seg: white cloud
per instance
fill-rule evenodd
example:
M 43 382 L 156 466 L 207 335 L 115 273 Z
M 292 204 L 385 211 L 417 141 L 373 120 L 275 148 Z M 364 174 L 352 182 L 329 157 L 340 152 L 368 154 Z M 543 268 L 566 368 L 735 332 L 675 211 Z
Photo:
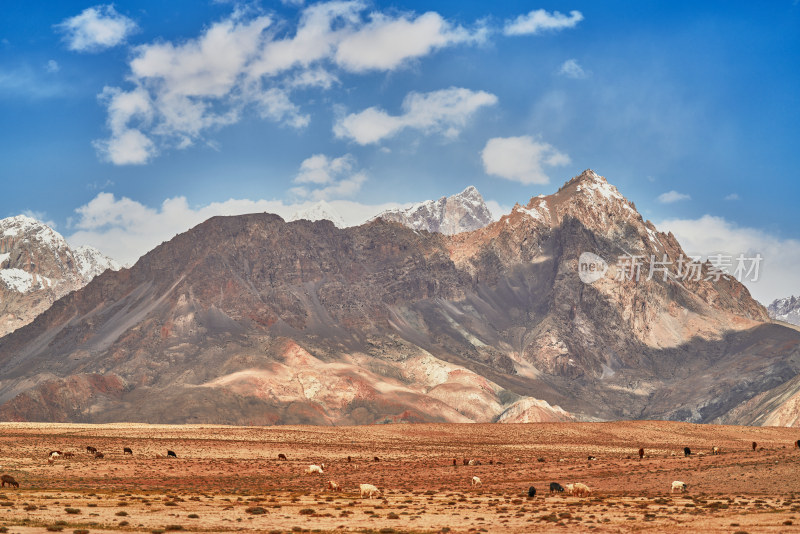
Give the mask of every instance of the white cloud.
M 549 182 L 549 177 L 545 174 L 544 167 L 550 167 L 566 165 L 570 163 L 570 159 L 568 155 L 559 151 L 549 144 L 536 141 L 531 136 L 519 136 L 521 137 L 492 138 L 486 144 L 481 154 L 485 173 L 525 184 L 545 184 Z
M 403 17 L 394 19 L 378 13 L 372 15 L 372 21 L 356 32 L 346 37 L 338 44 L 335 59 L 339 65 L 352 72 L 358 72 L 370 70 L 393 70 L 407 60 L 427 55 L 436 49 L 455 44 L 481 41 L 485 39 L 485 33 L 479 30 L 474 34 L 459 26 L 455 27 L 435 12 L 428 12 L 414 19 Z
M 65 33 L 64 38 L 70 50 L 81 52 L 94 52 L 122 44 L 130 34 L 137 30 L 137 26 L 133 20 L 117 12 L 112 5 L 99 5 L 86 9 L 76 16 L 66 19 L 55 27 Z
M 212 130 L 238 122 L 247 112 L 254 111 L 263 118 L 297 129 L 306 127 L 312 118 L 292 101 L 292 91 L 329 88 L 340 81 L 334 71 L 341 69 L 348 72 L 391 71 L 444 47 L 479 42 L 486 37 L 486 29 L 467 30 L 444 19 L 436 13 L 390 15 L 376 11 L 363 16 L 368 4 L 358 1 L 329 1 L 303 7 L 293 36 L 290 23 L 261 13 L 255 8 L 235 9 L 231 15 L 210 25 L 198 36 L 178 42 L 160 40 L 135 47 L 132 52 L 128 79 L 132 88 L 107 88 L 101 96 L 108 109 L 109 138 L 95 143 L 102 157 L 116 164 L 144 163 L 165 149 L 184 148 L 194 145 Z M 144 92 L 149 106 L 148 114 L 119 112 L 113 105 L 118 96 Z
M 367 179 L 366 173 L 360 171 L 354 172 L 356 161 L 354 157 L 349 154 L 336 158 L 329 158 L 323 154 L 316 154 L 303 161 L 293 182 L 306 185 L 293 188 L 290 192 L 299 197 L 317 200 L 324 200 L 351 196 L 359 191 L 362 185 Z
M 128 92 L 123 92 L 118 89 L 106 87 L 100 97 L 101 101 L 105 102 L 108 110 L 107 124 L 111 132 L 110 139 L 95 141 L 95 148 L 109 161 L 117 165 L 130 164 L 143 164 L 150 160 L 155 154 L 156 148 L 152 140 L 136 128 L 130 127 L 129 123 L 136 118 L 138 123 L 146 126 L 152 121 L 154 110 L 148 93 L 142 89 L 138 89 Z
M 724 197 L 724 200 L 728 201 L 732 201 L 739 200 L 740 196 L 736 193 L 732 193 L 727 195 Z
M 583 79 L 588 77 L 588 73 L 580 66 L 576 59 L 567 59 L 561 66 L 559 70 L 559 74 L 569 78 L 576 79 Z
M 512 21 L 507 21 L 503 30 L 505 35 L 517 35 L 536 34 L 546 30 L 555 31 L 574 27 L 584 18 L 581 12 L 573 10 L 569 15 L 565 15 L 557 11 L 550 13 L 543 9 L 530 11 L 527 15 L 521 15 Z
M 59 65 L 56 61 L 51 59 L 45 65 L 45 70 L 49 73 L 55 73 L 59 71 L 60 70 L 60 66 Z
M 481 107 L 497 104 L 497 96 L 486 92 L 454 87 L 447 89 L 425 93 L 410 92 L 405 98 L 402 104 L 403 114 L 398 116 L 390 115 L 385 111 L 376 107 L 371 107 L 361 112 L 348 115 L 338 120 L 334 126 L 335 137 L 351 139 L 362 145 L 376 143 L 385 138 L 391 137 L 406 128 L 416 129 L 426 133 L 435 133 L 440 132 L 449 137 L 457 136 L 470 117 Z
M 510 213 L 513 206 L 501 204 L 494 200 L 485 200 L 486 205 L 490 212 L 494 221 L 499 220 L 502 216 Z
M 351 170 L 355 163 L 355 159 L 349 154 L 340 157 L 331 159 L 321 153 L 308 158 L 301 163 L 300 170 L 294 181 L 300 183 L 328 184 L 334 181 L 336 177 Z
M 315 199 L 289 204 L 276 200 L 231 199 L 196 207 L 189 206 L 187 199 L 181 196 L 167 199 L 157 208 L 151 208 L 127 197 L 117 198 L 109 193 L 100 193 L 88 203 L 75 210 L 78 217 L 70 224 L 74 231 L 67 239 L 73 245 L 91 245 L 118 261 L 130 265 L 149 250 L 211 217 L 221 215 L 237 215 L 262 212 L 275 213 L 286 219 L 296 212 L 305 210 L 314 204 Z M 333 200 L 328 203 L 342 216 L 347 226 L 361 224 L 387 209 L 408 206 L 397 203 L 371 205 L 345 200 Z
M 690 200 L 691 196 L 687 194 L 682 193 L 672 190 L 671 191 L 663 193 L 657 197 L 658 202 L 666 204 L 684 200 Z
M 755 228 L 741 227 L 721 217 L 705 215 L 698 219 L 670 219 L 659 222 L 656 226 L 663 231 L 670 231 L 675 235 L 687 255 L 698 255 L 705 259 L 714 254 L 721 254 L 732 257 L 732 268 L 736 268 L 736 259 L 741 253 L 746 258 L 752 258 L 759 254 L 763 258 L 759 266 L 759 279 L 753 283 L 748 277 L 742 280 L 753 296 L 765 305 L 771 303 L 774 299 L 800 293 L 800 241 L 793 239 L 784 239 Z M 748 268 L 753 262 L 746 262 Z

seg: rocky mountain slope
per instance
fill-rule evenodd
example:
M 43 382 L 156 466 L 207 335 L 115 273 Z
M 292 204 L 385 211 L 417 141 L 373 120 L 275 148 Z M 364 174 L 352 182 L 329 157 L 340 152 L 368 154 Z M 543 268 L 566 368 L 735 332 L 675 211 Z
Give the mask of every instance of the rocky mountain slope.
M 774 400 L 780 388 L 790 390 L 800 371 L 800 332 L 768 322 L 767 312 L 737 280 L 714 276 L 705 264 L 696 280 L 681 261 L 682 251 L 674 236 L 658 232 L 611 184 L 588 170 L 551 195 L 538 197 L 484 228 L 451 236 L 418 231 L 380 219 L 355 228 L 339 229 L 328 221 L 287 223 L 277 216 L 264 214 L 213 218 L 151 251 L 131 268 L 102 274 L 81 290 L 67 295 L 29 325 L 0 340 L 0 417 L 7 420 L 192 422 L 250 424 L 295 423 L 338 424 L 413 421 L 532 421 L 657 418 L 701 422 L 746 420 L 760 396 Z M 660 262 L 654 276 L 633 276 L 623 259 L 634 258 L 637 264 L 652 257 Z M 588 254 L 599 267 L 589 278 L 581 260 Z
M 0 337 L 30 322 L 38 315 L 47 309 L 59 298 L 82 287 L 99 274 L 107 269 L 118 270 L 120 266 L 93 248 L 85 246 L 72 249 L 61 235 L 46 225 L 30 217 L 21 215 L 0 220 Z
M 388 221 L 396 222 L 415 230 L 426 230 L 430 232 L 438 232 L 449 235 L 476 230 L 484 227 L 492 222 L 492 216 L 483 198 L 474 186 L 469 186 L 460 193 L 447 197 L 442 197 L 438 200 L 428 200 L 404 209 L 395 209 L 384 211 L 376 217 Z
M 768 312 L 771 318 L 795 325 L 800 325 L 800 298 L 793 296 L 774 300 L 767 308 Z

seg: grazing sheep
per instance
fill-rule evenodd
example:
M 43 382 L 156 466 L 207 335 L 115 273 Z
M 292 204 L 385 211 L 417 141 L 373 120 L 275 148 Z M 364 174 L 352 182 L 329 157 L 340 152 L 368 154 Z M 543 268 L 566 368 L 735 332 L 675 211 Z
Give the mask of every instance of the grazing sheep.
M 49 453 L 49 457 L 52 458 L 56 458 L 62 455 L 63 454 L 62 452 L 57 450 L 54 450 Z
M 581 497 L 587 497 L 591 495 L 591 489 L 586 485 L 582 483 L 574 483 L 571 494 Z
M 455 467 L 457 467 L 457 460 L 454 458 L 452 461 L 452 465 Z
M 339 484 L 332 480 L 328 480 L 328 488 L 333 491 L 341 491 L 341 486 L 340 488 Z
M 756 451 L 757 447 L 757 442 L 753 441 L 752 444 L 752 450 L 755 451 Z
M 468 465 L 471 466 L 481 465 L 481 463 L 479 460 L 475 459 L 471 459 L 470 461 L 469 459 Z
M 380 490 L 372 484 L 360 484 L 360 492 L 361 498 L 367 497 L 371 498 L 375 497 L 376 498 L 380 496 Z
M 278 455 L 278 459 L 281 460 L 288 460 L 287 456 L 283 453 L 279 453 Z
M 671 493 L 675 492 L 676 490 L 682 492 L 686 492 L 688 487 L 688 486 L 685 482 L 679 481 L 673 481 L 671 487 Z
M 469 464 L 469 460 L 466 458 L 464 458 L 463 461 L 463 465 L 467 466 Z
M 94 456 L 96 459 L 100 459 L 104 458 L 104 454 L 102 452 L 98 451 L 97 450 L 94 454 Z
M 572 495 L 574 491 L 574 484 L 570 483 L 564 486 L 564 490 L 568 495 Z
M 86 451 L 91 454 L 93 454 L 98 451 L 97 450 L 95 447 L 91 446 L 86 446 Z
M 541 457 L 537 458 L 537 461 L 541 463 L 547 462 L 546 461 L 546 459 Z
M 352 461 L 351 456 L 348 456 L 347 458 L 347 462 L 350 463 Z
M 598 459 L 594 456 L 590 455 L 587 459 L 589 461 L 593 461 Z
M 685 457 L 689 457 L 691 454 L 691 449 L 688 447 L 684 447 L 684 455 Z
M 172 457 L 177 458 L 177 456 L 175 452 L 170 450 L 167 450 L 167 457 Z
M 69 452 L 65 452 L 61 455 L 65 458 L 73 458 L 75 453 L 67 451 Z
M 128 447 L 124 447 L 123 450 L 123 454 L 128 454 L 132 455 L 133 454 L 132 449 Z
M 562 487 L 559 483 L 555 482 L 551 482 L 549 486 L 550 493 L 559 492 L 564 492 L 564 487 Z
M 713 446 L 712 449 L 712 455 L 719 455 L 721 452 L 721 448 L 717 446 Z
M 794 443 L 795 447 L 796 448 L 800 448 L 800 440 L 798 440 Z
M 311 464 L 307 469 L 306 472 L 307 474 L 311 474 L 315 473 L 324 474 L 324 464 L 319 465 L 315 465 Z
M 0 481 L 2 484 L 0 487 L 5 487 L 6 483 L 10 486 L 15 488 L 19 488 L 19 483 L 15 480 L 13 476 L 6 474 L 2 474 L 4 475 L 0 476 Z
M 480 478 L 476 476 L 473 476 L 471 480 L 472 487 L 473 486 L 481 485 L 482 483 Z
M 535 487 L 531 486 L 528 490 L 528 497 L 531 498 L 535 497 L 536 493 L 536 491 Z
M 49 465 L 53 465 L 55 460 L 53 460 L 55 459 L 51 457 L 47 459 L 47 462 Z
M 380 458 L 376 456 L 374 456 L 373 461 L 376 462 L 380 461 Z
M 640 461 L 642 458 L 643 460 L 644 454 L 644 449 L 642 448 L 641 447 L 638 451 Z

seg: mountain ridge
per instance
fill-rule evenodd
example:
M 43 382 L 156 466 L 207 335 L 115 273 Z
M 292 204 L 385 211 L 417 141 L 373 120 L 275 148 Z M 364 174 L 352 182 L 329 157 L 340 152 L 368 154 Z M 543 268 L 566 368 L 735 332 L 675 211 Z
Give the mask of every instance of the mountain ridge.
M 15 420 L 198 422 L 242 424 L 354 424 L 407 421 L 509 421 L 656 418 L 708 422 L 727 416 L 733 423 L 749 401 L 790 382 L 800 371 L 800 332 L 767 323 L 766 311 L 737 280 L 684 281 L 675 274 L 651 280 L 616 279 L 619 270 L 611 260 L 622 251 L 677 256 L 683 252 L 671 234 L 660 233 L 602 178 L 588 170 L 548 197 L 536 197 L 489 226 L 452 235 L 417 231 L 379 219 L 357 227 L 338 230 L 331 221 L 286 221 L 272 214 L 212 218 L 146 254 L 130 269 L 102 274 L 81 290 L 66 296 L 26 328 L 0 340 L 0 418 Z M 586 250 L 608 259 L 608 275 L 589 284 L 579 280 L 577 259 Z

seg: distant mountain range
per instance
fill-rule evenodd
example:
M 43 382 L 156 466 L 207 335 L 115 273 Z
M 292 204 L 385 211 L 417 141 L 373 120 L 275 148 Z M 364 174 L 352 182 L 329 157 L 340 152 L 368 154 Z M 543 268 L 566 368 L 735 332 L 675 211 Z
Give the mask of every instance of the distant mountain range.
M 768 307 L 768 312 L 771 318 L 781 321 L 796 325 L 800 325 L 800 298 L 793 296 L 774 300 Z
M 119 270 L 120 265 L 88 245 L 72 249 L 61 235 L 48 226 L 30 217 L 21 215 L 0 220 L 0 337 L 30 322 L 38 315 L 47 309 L 59 298 L 82 287 L 106 269 Z
M 659 232 L 604 178 L 589 170 L 570 180 L 553 195 L 535 197 L 495 222 L 449 236 L 442 231 L 470 227 L 466 221 L 483 211 L 475 190 L 399 212 L 403 225 L 381 217 L 358 227 L 339 228 L 327 220 L 289 222 L 270 214 L 215 217 L 155 248 L 129 269 L 104 272 L 82 288 L 63 297 L 31 323 L 0 339 L 0 419 L 39 421 L 268 424 L 355 424 L 426 421 L 553 421 L 627 419 L 666 419 L 699 422 L 797 425 L 800 400 L 800 331 L 771 322 L 766 311 L 735 278 L 687 277 L 679 269 L 683 251 L 672 234 Z M 624 259 L 654 257 L 661 261 L 657 276 L 633 276 Z
M 447 197 L 442 197 L 437 201 L 430 200 L 416 204 L 408 208 L 387 210 L 375 217 L 389 221 L 396 222 L 415 230 L 423 230 L 451 235 L 463 232 L 468 232 L 482 228 L 492 222 L 492 216 L 482 196 L 474 186 L 469 186 L 463 192 Z

